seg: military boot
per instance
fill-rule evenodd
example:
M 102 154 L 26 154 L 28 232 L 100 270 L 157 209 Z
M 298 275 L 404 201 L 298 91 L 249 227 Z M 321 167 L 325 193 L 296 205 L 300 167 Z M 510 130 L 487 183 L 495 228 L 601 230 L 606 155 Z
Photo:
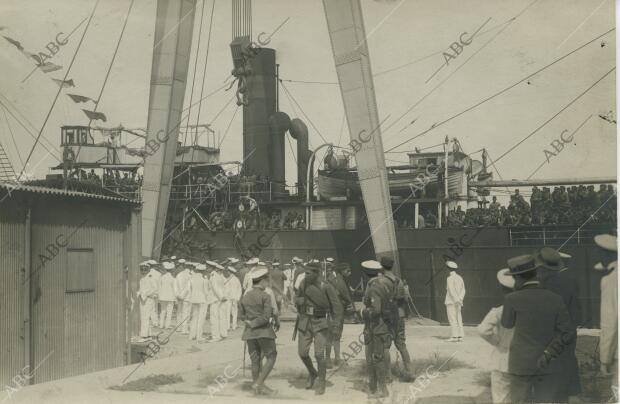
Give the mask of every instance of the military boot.
M 387 374 L 384 361 L 380 361 L 380 362 L 376 364 L 376 368 L 377 388 L 376 392 L 372 396 L 372 398 L 382 398 L 389 397 L 389 392 L 387 388 L 386 381 L 386 376 Z
M 306 389 L 312 389 L 313 386 L 318 374 L 313 365 L 312 360 L 308 357 L 302 357 L 301 359 L 304 364 L 306 367 L 309 373 L 308 379 L 307 380 Z
M 317 360 L 318 376 L 318 380 L 316 384 L 316 388 L 315 393 L 317 395 L 321 395 L 325 393 L 326 383 L 326 360 L 324 359 L 320 359 L 322 360 Z

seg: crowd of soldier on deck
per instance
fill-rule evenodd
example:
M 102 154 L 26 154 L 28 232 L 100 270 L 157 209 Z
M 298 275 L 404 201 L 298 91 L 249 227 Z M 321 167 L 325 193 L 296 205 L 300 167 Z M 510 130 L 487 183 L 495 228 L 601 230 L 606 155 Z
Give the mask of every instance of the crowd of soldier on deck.
M 501 205 L 494 195 L 490 203 L 484 198 L 479 199 L 477 208 L 473 208 L 463 211 L 458 206 L 456 210 L 448 212 L 447 227 L 500 226 L 557 225 L 581 225 L 587 221 L 592 224 L 603 223 L 616 224 L 616 197 L 613 185 L 601 184 L 597 191 L 593 185 L 587 186 L 583 185 L 567 187 L 562 186 L 554 187 L 553 191 L 548 187 L 533 187 L 529 204 L 516 188 L 514 195 L 510 195 L 510 201 L 507 207 Z

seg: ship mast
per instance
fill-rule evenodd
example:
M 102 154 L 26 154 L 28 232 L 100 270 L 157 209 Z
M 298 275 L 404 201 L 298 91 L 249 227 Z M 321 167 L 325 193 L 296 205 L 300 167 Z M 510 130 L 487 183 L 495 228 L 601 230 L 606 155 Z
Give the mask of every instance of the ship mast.
M 358 175 L 376 257 L 388 256 L 394 259 L 394 273 L 399 274 L 398 254 L 383 146 L 382 142 L 367 40 L 360 0 L 323 0 L 324 7 L 338 79 L 352 142 L 370 137 L 355 154 L 358 170 Z
M 145 147 L 147 154 L 145 159 L 142 192 L 144 203 L 142 211 L 142 255 L 158 259 L 164 239 L 164 231 L 179 130 L 185 94 L 193 30 L 196 0 L 158 0 L 155 27 L 146 140 Z

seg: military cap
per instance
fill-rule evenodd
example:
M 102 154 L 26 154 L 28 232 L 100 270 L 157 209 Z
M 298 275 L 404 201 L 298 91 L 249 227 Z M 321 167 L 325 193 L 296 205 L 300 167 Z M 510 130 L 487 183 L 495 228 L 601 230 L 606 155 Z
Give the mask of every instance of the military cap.
M 301 263 L 302 261 L 301 259 L 295 256 L 295 257 L 292 258 L 292 263 Z
M 181 259 L 178 260 L 178 263 L 182 264 L 186 263 L 186 260 L 181 258 Z
M 175 268 L 175 265 L 171 262 L 163 262 L 162 264 L 164 269 L 169 270 L 171 270 Z
M 392 269 L 393 265 L 394 265 L 394 261 L 392 258 L 388 257 L 381 257 L 380 262 L 381 266 L 385 269 Z
M 379 262 L 374 260 L 368 260 L 361 263 L 362 268 L 365 274 L 369 276 L 375 276 L 378 274 L 379 270 L 383 269 L 383 268 Z
M 176 261 L 177 257 L 173 255 L 173 256 L 170 257 L 170 260 L 174 261 L 175 259 Z
M 144 261 L 139 264 L 139 266 L 143 269 L 148 269 L 149 265 L 149 261 Z
M 229 257 L 231 258 L 228 258 L 228 261 L 233 264 L 235 264 L 239 262 L 239 259 L 233 257 Z
M 458 265 L 453 261 L 446 261 L 446 266 L 451 269 L 457 269 L 458 267 Z
M 259 263 L 259 259 L 256 257 L 250 259 L 245 263 L 248 265 L 255 265 Z
M 149 265 L 157 265 L 157 261 L 152 259 L 150 260 L 148 260 Z
M 206 270 L 206 265 L 202 264 L 197 264 L 199 265 L 196 265 L 195 269 L 198 271 L 202 271 Z
M 334 261 L 334 259 L 330 257 L 329 257 L 325 259 L 326 262 L 333 263 Z

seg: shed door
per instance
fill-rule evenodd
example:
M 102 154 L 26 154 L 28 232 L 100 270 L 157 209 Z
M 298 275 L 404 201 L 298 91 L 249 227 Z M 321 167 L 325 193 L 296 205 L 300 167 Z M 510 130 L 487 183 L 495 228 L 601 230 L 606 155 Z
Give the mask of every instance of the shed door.
M 64 363 L 67 377 L 95 371 L 96 357 L 96 337 L 95 333 L 96 327 L 95 309 L 96 295 L 96 275 L 93 249 L 67 249 L 67 256 L 65 298 L 65 320 Z

